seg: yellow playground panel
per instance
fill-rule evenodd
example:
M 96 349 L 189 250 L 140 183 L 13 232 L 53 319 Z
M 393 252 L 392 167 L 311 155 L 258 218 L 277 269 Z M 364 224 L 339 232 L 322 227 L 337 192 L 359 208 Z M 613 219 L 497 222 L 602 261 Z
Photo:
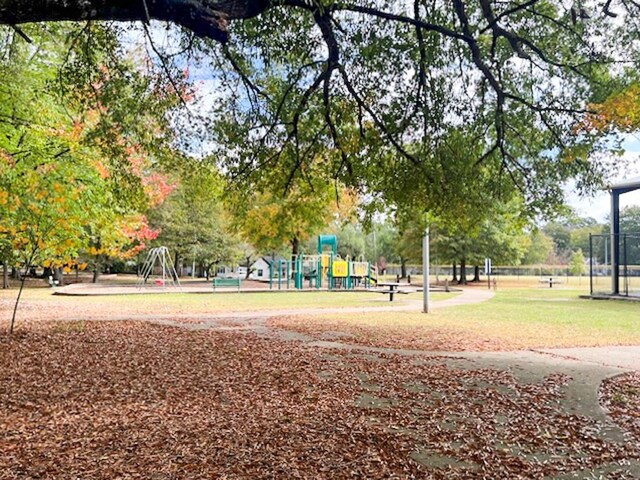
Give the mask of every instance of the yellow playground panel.
M 332 276 L 335 278 L 344 278 L 348 276 L 348 262 L 341 260 L 334 260 L 332 268 Z
M 352 262 L 352 276 L 359 277 L 365 277 L 369 275 L 369 266 L 370 266 L 368 262 Z
M 321 257 L 321 264 L 322 268 L 326 269 L 329 267 L 331 260 L 331 255 L 329 254 L 322 254 Z

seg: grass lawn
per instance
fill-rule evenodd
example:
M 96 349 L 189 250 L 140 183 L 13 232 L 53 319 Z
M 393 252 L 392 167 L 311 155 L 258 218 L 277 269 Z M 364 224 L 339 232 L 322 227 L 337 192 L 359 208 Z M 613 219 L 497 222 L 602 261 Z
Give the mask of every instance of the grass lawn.
M 404 311 L 354 315 L 325 315 L 321 317 L 276 319 L 271 322 L 276 326 L 293 329 L 311 334 L 318 334 L 324 331 L 340 331 L 354 335 L 352 340 L 360 344 L 431 350 L 496 350 L 550 347 L 622 345 L 640 345 L 640 303 L 613 301 L 597 301 L 578 299 L 581 290 L 562 289 L 526 288 L 499 290 L 494 298 L 484 303 L 439 309 L 429 315 Z

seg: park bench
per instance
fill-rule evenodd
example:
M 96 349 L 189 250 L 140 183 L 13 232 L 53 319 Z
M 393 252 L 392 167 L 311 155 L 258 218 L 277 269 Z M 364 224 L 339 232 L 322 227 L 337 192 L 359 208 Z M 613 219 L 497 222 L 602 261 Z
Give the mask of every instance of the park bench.
M 539 283 L 544 284 L 548 284 L 550 289 L 551 288 L 555 285 L 564 283 L 561 281 L 563 280 L 552 278 L 554 277 L 550 277 L 547 279 L 541 279 L 540 278 Z
M 215 292 L 217 287 L 237 287 L 238 291 L 240 290 L 241 282 L 241 278 L 217 278 L 217 277 L 213 279 L 213 288 Z

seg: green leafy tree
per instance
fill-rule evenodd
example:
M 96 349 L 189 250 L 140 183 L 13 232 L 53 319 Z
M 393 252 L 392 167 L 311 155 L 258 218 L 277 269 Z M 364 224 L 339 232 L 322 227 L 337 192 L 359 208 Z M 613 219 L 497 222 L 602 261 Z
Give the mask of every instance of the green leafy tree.
M 554 251 L 554 243 L 552 238 L 539 229 L 534 229 L 529 235 L 529 241 L 525 252 L 522 259 L 521 263 L 525 265 L 546 264 L 550 256 Z
M 3 87 L 0 92 L 0 242 L 5 266 L 11 260 L 28 270 L 38 263 L 62 279 L 62 270 L 78 264 L 80 255 L 102 255 L 107 251 L 122 254 L 144 238 L 144 210 L 151 204 L 160 202 L 166 193 L 162 187 L 165 176 L 150 158 L 160 158 L 161 149 L 168 149 L 171 139 L 144 142 L 141 135 L 147 128 L 160 135 L 169 122 L 152 122 L 153 115 L 161 111 L 167 113 L 175 103 L 172 95 L 159 95 L 152 90 L 155 84 L 133 66 L 117 58 L 112 59 L 114 38 L 109 29 L 94 27 L 86 30 L 65 26 L 50 29 L 30 28 L 29 33 L 39 46 L 36 50 L 5 30 L 0 31 L 0 77 Z M 95 48 L 88 52 L 72 42 L 75 35 L 95 35 Z M 71 64 L 87 56 L 103 67 L 92 70 L 70 68 Z M 15 316 L 24 284 L 24 275 L 15 305 L 10 330 L 14 328 Z M 96 231 L 102 240 L 99 249 L 93 241 Z M 157 107 L 153 112 L 143 109 L 153 104 Z
M 451 263 L 460 265 L 460 276 L 459 283 L 465 284 L 467 280 L 466 271 L 468 265 L 474 265 L 474 281 L 479 281 L 479 265 L 483 264 L 486 257 L 491 258 L 494 265 L 501 264 L 518 264 L 523 255 L 527 245 L 527 240 L 524 231 L 526 224 L 521 213 L 519 201 L 513 201 L 506 204 L 494 203 L 472 227 L 463 228 L 456 226 L 441 226 L 436 223 L 434 227 L 434 252 L 439 258 L 446 259 Z
M 348 220 L 354 211 L 355 197 L 350 191 L 329 184 L 295 181 L 291 185 L 287 185 L 287 179 L 277 178 L 264 178 L 256 182 L 247 190 L 245 185 L 237 185 L 228 190 L 226 199 L 232 218 L 231 222 L 236 231 L 259 251 L 265 254 L 280 250 L 287 245 L 294 256 L 300 252 L 300 246 L 310 238 L 328 228 L 334 223 Z M 286 190 L 286 195 L 279 194 Z
M 187 60 L 213 74 L 211 80 L 221 87 L 210 115 L 199 133 L 210 134 L 226 174 L 251 187 L 256 176 L 272 173 L 291 179 L 316 166 L 326 184 L 334 181 L 366 192 L 375 199 L 369 206 L 411 204 L 420 199 L 437 217 L 455 219 L 465 205 L 481 205 L 495 198 L 506 201 L 516 192 L 523 192 L 524 208 L 532 214 L 553 212 L 562 201 L 562 182 L 575 177 L 580 190 L 596 189 L 616 165 L 604 156 L 589 156 L 594 150 L 611 148 L 612 140 L 598 142 L 599 129 L 581 129 L 590 113 L 589 104 L 601 103 L 631 75 L 616 65 L 635 56 L 635 25 L 614 18 L 635 18 L 639 11 L 636 2 L 599 2 L 571 4 L 557 0 L 530 3 L 459 0 L 416 3 L 366 0 L 360 3 L 286 0 L 252 2 L 248 0 L 175 2 L 136 5 L 51 1 L 46 9 L 30 8 L 24 0 L 4 0 L 0 21 L 31 33 L 24 23 L 91 18 L 90 35 L 77 36 L 85 51 L 93 53 L 95 40 L 119 54 L 119 25 L 98 20 L 146 20 L 153 18 L 171 22 L 191 31 L 171 30 L 168 48 L 155 46 L 146 25 L 141 30 L 153 54 L 150 68 L 166 73 L 173 80 L 165 91 L 181 91 L 181 73 Z M 97 66 L 92 55 L 71 55 L 75 77 L 86 77 Z M 456 169 L 469 173 L 453 183 L 446 181 Z M 446 154 L 453 144 L 458 154 Z M 461 137 L 460 125 L 467 126 Z
M 217 172 L 213 169 L 197 168 L 199 169 L 183 168 L 181 172 L 180 185 L 168 198 L 165 202 L 150 213 L 150 225 L 160 232 L 153 244 L 167 246 L 174 256 L 174 263 L 179 270 L 184 261 L 189 259 L 196 263 L 201 274 L 208 278 L 213 266 L 226 262 L 236 262 L 240 254 L 237 250 L 240 241 L 229 230 L 230 221 L 223 207 L 222 194 L 224 183 Z
M 370 228 L 370 232 L 367 236 L 366 241 L 366 248 L 368 257 L 372 263 L 382 270 L 386 268 L 387 263 L 399 263 L 400 260 L 397 254 L 397 246 L 399 238 L 398 232 L 395 226 L 389 220 L 382 222 L 373 222 Z
M 351 222 L 344 225 L 335 232 L 337 237 L 338 247 L 338 252 L 343 259 L 349 257 L 353 259 L 356 259 L 364 255 L 366 244 L 366 236 L 359 225 L 358 225 Z
M 586 261 L 584 256 L 582 250 L 578 249 L 572 253 L 569 263 L 569 270 L 572 275 L 581 277 L 586 271 Z
M 586 252 L 589 248 L 589 234 L 598 234 L 602 232 L 603 226 L 598 224 L 595 219 L 587 217 L 581 217 L 572 208 L 565 207 L 560 210 L 560 214 L 554 220 L 547 223 L 542 229 L 545 234 L 553 239 L 556 258 L 563 262 L 567 262 L 575 250 L 580 249 Z

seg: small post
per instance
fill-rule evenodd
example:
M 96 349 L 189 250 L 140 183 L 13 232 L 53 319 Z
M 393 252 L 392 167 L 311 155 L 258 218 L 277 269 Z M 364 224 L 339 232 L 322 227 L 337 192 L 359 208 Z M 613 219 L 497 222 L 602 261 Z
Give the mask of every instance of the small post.
M 589 263 L 590 285 L 590 295 L 593 295 L 593 250 L 592 239 L 592 235 L 590 232 L 589 237 Z
M 331 253 L 328 271 L 328 289 L 332 291 L 335 287 L 335 279 L 333 276 L 333 272 L 334 254 L 332 251 Z
M 290 288 L 290 277 L 291 261 L 286 261 L 286 270 L 287 286 L 287 290 L 291 289 Z
M 617 296 L 620 292 L 619 286 L 620 264 L 620 247 L 619 243 L 620 223 L 619 200 L 619 192 L 615 190 L 612 190 L 611 195 L 611 259 L 612 270 L 611 272 L 612 294 Z
M 485 274 L 487 275 L 488 287 L 489 291 L 491 288 L 491 260 L 488 256 L 485 259 Z
M 425 235 L 423 241 L 423 313 L 430 313 L 430 298 L 429 275 L 430 275 L 429 268 L 429 260 L 430 262 L 429 253 L 429 236 L 429 226 L 425 230 Z
M 271 261 L 269 264 L 269 287 L 271 291 L 273 288 L 273 268 L 275 261 L 275 260 L 272 255 Z
M 627 235 L 625 232 L 623 235 L 623 250 L 624 272 L 624 281 L 625 295 L 627 296 L 629 295 L 628 288 L 628 272 L 627 245 Z

